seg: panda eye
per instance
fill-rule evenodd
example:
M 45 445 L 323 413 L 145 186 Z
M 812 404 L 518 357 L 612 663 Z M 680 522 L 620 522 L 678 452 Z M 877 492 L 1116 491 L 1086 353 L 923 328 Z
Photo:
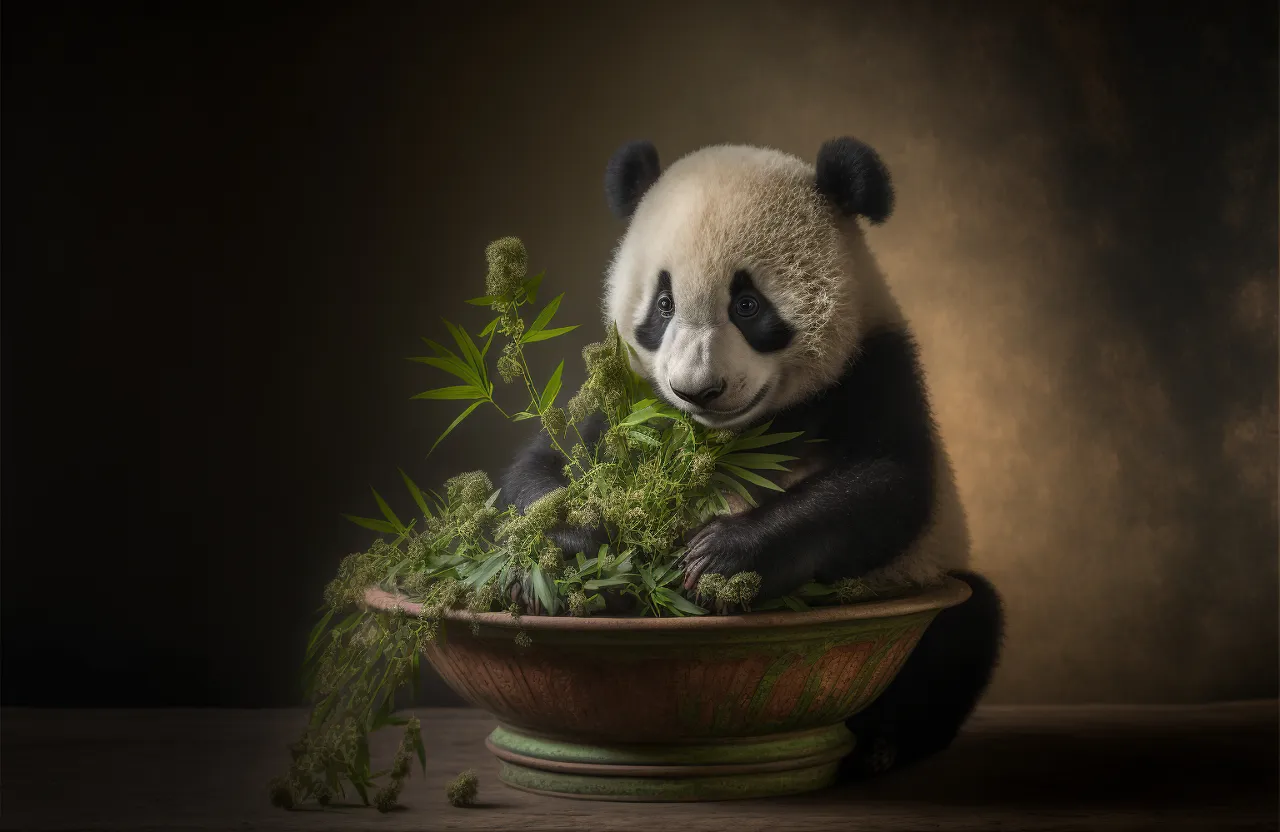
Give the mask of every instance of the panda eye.
M 758 301 L 753 297 L 749 295 L 743 295 L 736 300 L 735 305 L 735 309 L 738 315 L 742 317 L 749 317 L 753 315 L 758 311 L 759 305 Z
M 670 292 L 664 291 L 657 297 L 657 305 L 660 312 L 664 317 L 671 317 L 674 310 L 674 302 Z

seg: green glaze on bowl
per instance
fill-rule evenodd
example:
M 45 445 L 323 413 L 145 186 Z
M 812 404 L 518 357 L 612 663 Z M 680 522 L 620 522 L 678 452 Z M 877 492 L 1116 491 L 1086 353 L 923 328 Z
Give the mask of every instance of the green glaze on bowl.
M 812 610 L 678 618 L 564 617 L 526 616 L 517 621 L 504 613 L 452 612 L 425 653 L 445 681 L 465 700 L 496 715 L 499 723 L 486 744 L 501 761 L 501 779 L 510 786 L 535 792 L 587 799 L 662 801 L 714 800 L 791 794 L 825 787 L 833 781 L 839 761 L 854 745 L 844 721 L 870 704 L 894 678 L 932 620 L 943 609 L 963 602 L 971 592 L 966 583 L 951 577 L 940 587 L 890 600 L 826 607 Z M 372 606 L 418 612 L 417 605 L 373 590 L 365 599 Z M 523 628 L 532 642 L 518 647 L 514 637 Z

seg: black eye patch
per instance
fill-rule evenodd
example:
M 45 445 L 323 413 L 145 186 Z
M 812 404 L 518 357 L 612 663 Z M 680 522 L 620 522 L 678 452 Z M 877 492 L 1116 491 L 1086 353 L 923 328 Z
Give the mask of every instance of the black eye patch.
M 668 271 L 664 270 L 659 273 L 657 288 L 650 301 L 648 316 L 635 328 L 636 343 L 648 350 L 656 351 L 661 344 L 665 332 L 674 312 L 674 299 L 671 288 L 671 277 Z
M 730 287 L 729 318 L 756 352 L 766 353 L 781 350 L 790 344 L 795 333 L 768 299 L 758 291 L 747 270 L 738 270 L 733 276 Z

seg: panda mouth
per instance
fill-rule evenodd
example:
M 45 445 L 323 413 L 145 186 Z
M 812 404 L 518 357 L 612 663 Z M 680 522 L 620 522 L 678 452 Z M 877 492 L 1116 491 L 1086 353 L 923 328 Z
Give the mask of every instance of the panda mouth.
M 771 384 L 766 384 L 754 395 L 750 401 L 740 407 L 729 410 L 722 410 L 711 408 L 691 408 L 694 415 L 708 417 L 717 421 L 728 421 L 747 413 L 759 405 L 771 390 Z

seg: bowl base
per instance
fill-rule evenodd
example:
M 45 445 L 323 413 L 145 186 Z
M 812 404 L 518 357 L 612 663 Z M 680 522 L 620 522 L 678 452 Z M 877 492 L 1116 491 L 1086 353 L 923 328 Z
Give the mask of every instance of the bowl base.
M 842 722 L 819 729 L 746 738 L 711 739 L 689 742 L 628 744 L 590 743 L 538 735 L 501 724 L 486 741 L 486 747 L 500 759 L 500 779 L 508 786 L 533 793 L 577 799 L 646 802 L 681 802 L 760 798 L 796 794 L 825 788 L 834 782 L 841 759 L 853 749 L 854 739 Z

